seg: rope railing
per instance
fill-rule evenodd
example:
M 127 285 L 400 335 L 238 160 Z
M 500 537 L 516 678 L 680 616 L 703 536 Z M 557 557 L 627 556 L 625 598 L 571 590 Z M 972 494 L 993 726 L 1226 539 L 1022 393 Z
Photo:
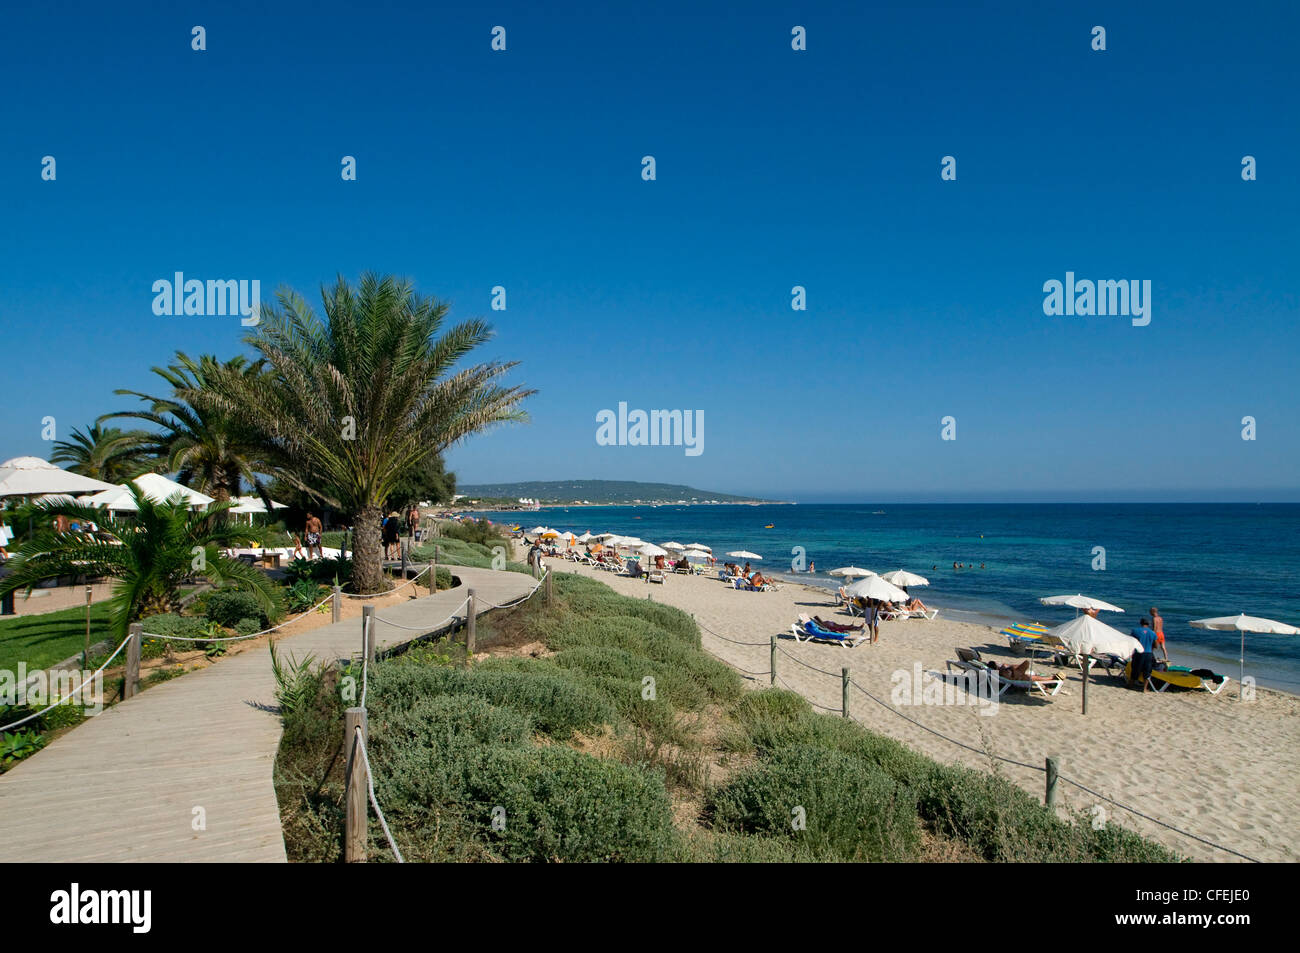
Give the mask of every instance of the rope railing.
M 444 619 L 432 625 L 408 626 L 385 619 L 370 611 L 363 615 L 362 688 L 359 701 L 359 717 L 364 718 L 367 712 L 368 684 L 368 671 L 371 651 L 373 647 L 373 625 L 377 621 L 399 629 L 426 632 L 433 631 L 458 618 L 459 614 L 470 606 L 471 598 L 467 597 Z M 374 785 L 374 772 L 366 750 L 365 731 L 359 723 L 351 731 L 364 771 L 368 800 L 374 811 L 388 844 L 398 863 L 405 863 L 404 858 L 392 834 L 377 798 Z M 352 798 L 347 798 L 347 809 L 345 839 L 345 858 L 356 860 L 364 860 L 364 842 L 363 819 L 354 815 Z M 549 574 L 549 570 L 524 597 L 502 605 L 484 602 L 474 598 L 475 615 L 480 605 L 485 609 L 509 608 L 526 601 L 536 594 Z M 349 775 L 348 784 L 356 783 L 356 779 Z
M 294 617 L 269 628 L 251 634 L 228 637 L 188 637 L 150 633 L 142 633 L 143 637 L 164 640 L 194 642 L 226 642 L 246 640 L 268 634 L 293 623 L 316 611 L 333 600 L 333 594 Z
M 373 781 L 373 772 L 369 761 L 363 733 L 359 727 L 354 731 L 354 737 L 363 761 L 366 776 L 369 800 L 374 809 L 383 831 L 390 847 L 396 857 L 398 863 L 405 863 L 404 858 L 394 840 L 376 796 Z
M 869 691 L 854 679 L 848 679 L 848 683 L 881 707 L 926 732 L 959 748 L 1002 763 L 1043 774 L 1047 769 L 1043 766 L 1026 763 L 968 744 L 943 733 L 905 714 Z M 1251 862 L 1260 862 L 1257 858 L 1160 820 L 1115 799 L 1094 790 L 1071 778 L 1058 774 L 1057 779 L 1073 786 L 1118 808 L 1186 838 Z M 843 682 L 848 673 L 832 673 L 809 664 L 775 643 L 774 638 L 768 642 L 750 642 L 732 639 L 714 631 L 696 619 L 701 629 L 726 642 L 743 646 L 770 646 L 802 667 Z M 770 675 L 786 689 L 801 694 L 815 709 L 848 717 L 846 696 L 844 708 L 837 708 L 821 705 L 791 685 L 775 671 L 751 672 L 732 666 L 747 675 Z
M 61 705 L 81 692 L 87 684 L 103 673 L 109 665 L 130 641 L 132 636 L 128 635 L 102 665 L 96 671 L 86 678 L 74 689 L 62 698 L 37 712 L 9 724 L 0 727 L 0 731 L 7 731 L 33 720 Z
M 431 567 L 426 565 L 424 569 L 403 583 L 383 592 L 367 594 L 344 593 L 340 593 L 344 598 L 357 599 L 365 599 L 380 598 L 390 595 L 416 583 L 422 577 L 428 573 Z

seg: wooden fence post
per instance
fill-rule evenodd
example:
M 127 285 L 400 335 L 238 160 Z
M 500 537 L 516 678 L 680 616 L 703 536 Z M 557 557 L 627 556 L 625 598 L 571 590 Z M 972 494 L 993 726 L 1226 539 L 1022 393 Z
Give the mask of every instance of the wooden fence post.
M 366 862 L 368 833 L 367 784 L 365 768 L 356 736 L 359 728 L 362 741 L 368 741 L 367 714 L 365 708 L 356 707 L 346 709 L 344 747 L 346 756 L 345 779 L 345 799 L 346 811 L 344 844 L 345 862 Z
M 842 714 L 845 719 L 850 718 L 849 703 L 850 669 L 846 667 L 842 667 Z
M 83 670 L 89 670 L 88 664 L 90 643 L 91 612 L 92 592 L 92 586 L 88 584 L 85 588 L 86 604 L 85 629 L 85 636 L 83 652 Z
M 476 618 L 475 589 L 469 588 L 467 594 L 468 598 L 467 605 L 466 636 L 466 652 L 467 658 L 474 654 L 476 645 Z
M 334 585 L 332 588 L 332 622 L 337 623 L 341 620 L 341 585 Z
M 776 682 L 777 639 L 775 635 L 771 636 L 770 655 L 770 684 L 774 686 Z
M 409 542 L 408 538 L 402 537 L 400 544 L 400 554 L 401 578 L 405 583 L 408 564 Z
M 1046 782 L 1045 805 L 1049 810 L 1055 808 L 1057 784 L 1059 773 L 1059 767 L 1057 758 L 1048 756 L 1046 760 Z
M 366 661 L 373 663 L 375 659 L 375 640 L 374 621 L 375 605 L 364 605 L 363 610 L 363 656 Z
M 428 582 L 429 586 L 430 595 L 435 594 L 437 585 L 436 574 L 436 563 L 431 561 L 428 566 L 429 578 Z
M 126 648 L 126 657 L 123 696 L 124 699 L 131 698 L 138 692 L 142 634 L 143 627 L 142 623 L 132 623 L 129 627 L 128 642 Z

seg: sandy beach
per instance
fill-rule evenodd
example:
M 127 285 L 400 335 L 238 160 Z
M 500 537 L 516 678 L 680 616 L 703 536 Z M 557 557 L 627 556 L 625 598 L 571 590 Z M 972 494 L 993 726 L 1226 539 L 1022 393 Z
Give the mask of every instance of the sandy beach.
M 1300 823 L 1289 808 L 1300 781 L 1295 753 L 1300 742 L 1300 698 L 1261 688 L 1253 701 L 1238 702 L 1236 678 L 1216 697 L 1202 691 L 1136 692 L 1096 669 L 1088 687 L 1088 714 L 1082 716 L 1080 671 L 1061 668 L 1067 686 L 1051 701 L 1009 691 L 996 706 L 914 704 L 890 710 L 851 687 L 850 715 L 872 729 L 894 737 L 940 761 L 998 770 L 1041 800 L 1044 793 L 1044 772 L 992 760 L 990 754 L 1041 767 L 1048 756 L 1058 757 L 1062 779 L 1057 795 L 1061 806 L 1086 812 L 1097 823 L 1113 820 L 1199 861 L 1238 861 L 1242 858 L 1168 829 L 1064 782 L 1066 778 L 1174 827 L 1261 861 L 1297 861 Z M 882 624 L 879 644 L 854 647 L 795 642 L 789 628 L 800 612 L 841 620 L 825 591 L 786 582 L 775 592 L 736 591 L 713 577 L 670 574 L 665 585 L 650 584 L 551 557 L 546 566 L 599 579 L 623 594 L 657 601 L 690 611 L 702 628 L 704 648 L 743 672 L 768 672 L 771 635 L 779 635 L 778 682 L 826 709 L 841 710 L 841 667 L 849 666 L 852 679 L 882 702 L 890 703 L 895 673 L 944 669 L 956 646 L 976 647 L 988 658 L 1019 661 L 995 628 L 965 622 L 909 620 Z M 902 715 L 977 750 L 965 750 L 904 719 Z M 769 675 L 745 676 L 754 688 L 769 685 Z M 1050 662 L 1036 662 L 1040 675 L 1059 671 Z

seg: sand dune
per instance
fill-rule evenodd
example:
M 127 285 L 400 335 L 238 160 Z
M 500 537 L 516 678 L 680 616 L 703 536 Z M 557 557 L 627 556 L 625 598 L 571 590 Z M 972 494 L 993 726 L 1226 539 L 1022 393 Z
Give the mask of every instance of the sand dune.
M 1102 674 L 1089 681 L 1087 716 L 1081 714 L 1081 676 L 1074 669 L 1060 695 L 1049 701 L 1010 692 L 991 710 L 965 704 L 915 705 L 889 710 L 854 687 L 850 689 L 850 715 L 871 728 L 897 738 L 938 760 L 989 768 L 990 754 L 1041 767 L 1048 755 L 1059 758 L 1061 776 L 1180 829 L 1259 860 L 1295 861 L 1300 830 L 1294 809 L 1300 776 L 1296 755 L 1300 741 L 1300 698 L 1260 688 L 1253 702 L 1237 702 L 1235 679 L 1219 696 L 1185 691 L 1143 695 Z M 547 564 L 562 572 L 576 572 L 602 580 L 620 593 L 670 604 L 692 613 L 702 628 L 705 649 L 741 670 L 763 673 L 769 670 L 770 636 L 779 635 L 778 683 L 804 694 L 814 704 L 841 711 L 841 666 L 849 666 L 852 679 L 882 702 L 890 703 L 895 673 L 942 669 L 956 646 L 975 646 L 990 657 L 1017 660 L 995 628 L 943 619 L 884 623 L 879 644 L 852 648 L 795 642 L 788 628 L 800 612 L 837 618 L 825 591 L 786 583 L 779 592 L 737 592 L 714 578 L 670 575 L 665 585 L 653 585 L 551 558 Z M 1167 829 L 1064 782 L 1057 797 L 1064 806 L 1125 825 L 1198 860 L 1237 861 L 1238 857 Z M 1041 799 L 1044 792 L 1044 772 L 996 761 L 996 769 Z M 973 749 L 968 751 L 905 720 L 896 711 Z M 751 685 L 766 686 L 768 675 L 746 676 Z M 1039 662 L 1040 674 L 1058 671 L 1051 663 Z M 738 645 L 725 639 L 762 644 Z

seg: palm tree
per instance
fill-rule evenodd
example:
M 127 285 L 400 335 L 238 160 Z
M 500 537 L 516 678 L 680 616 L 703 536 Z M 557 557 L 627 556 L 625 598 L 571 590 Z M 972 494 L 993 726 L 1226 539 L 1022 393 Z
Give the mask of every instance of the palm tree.
M 74 428 L 70 440 L 55 442 L 50 462 L 67 465 L 68 470 L 113 484 L 123 483 L 151 468 L 156 461 L 146 449 L 154 436 L 143 430 L 124 431 L 114 427 L 104 428 L 97 422 L 84 431 Z
M 409 281 L 366 273 L 354 289 L 341 276 L 332 288 L 322 287 L 323 319 L 295 291 L 280 291 L 277 306 L 262 308 L 260 325 L 246 339 L 271 371 L 269 382 L 258 383 L 227 368 L 207 381 L 206 399 L 229 413 L 240 412 L 273 449 L 280 478 L 355 518 L 356 535 L 353 580 L 360 593 L 379 592 L 384 586 L 380 540 L 383 505 L 400 481 L 431 455 L 495 424 L 527 419 L 519 404 L 535 391 L 496 383 L 518 362 L 479 364 L 455 370 L 459 360 L 491 338 L 491 327 L 476 318 L 443 330 L 448 305 L 416 293 Z
M 231 584 L 250 591 L 270 616 L 276 612 L 275 585 L 259 570 L 221 554 L 219 547 L 254 534 L 248 527 L 237 527 L 220 516 L 230 506 L 214 504 L 203 513 L 190 511 L 179 495 L 166 502 L 154 502 L 135 484 L 128 484 L 138 509 L 133 521 L 120 521 L 94 507 L 53 500 L 28 504 L 22 515 L 30 514 L 38 528 L 6 564 L 11 573 L 0 581 L 0 596 L 19 589 L 30 590 L 41 581 L 68 575 L 105 576 L 118 580 L 110 604 L 111 628 L 117 642 L 126 635 L 128 625 L 147 615 L 176 610 L 179 606 L 179 588 L 187 577 L 203 577 L 217 586 Z M 52 528 L 59 515 L 81 524 L 97 523 L 101 533 L 59 533 Z
M 177 481 L 223 502 L 239 494 L 244 479 L 260 494 L 265 494 L 260 475 L 273 468 L 263 452 L 265 448 L 244 424 L 238 412 L 224 412 L 210 405 L 198 407 L 189 398 L 203 390 L 209 378 L 220 373 L 243 380 L 253 390 L 265 375 L 261 364 L 238 357 L 223 363 L 210 355 L 202 355 L 197 361 L 178 351 L 175 363 L 166 368 L 153 367 L 153 371 L 172 387 L 172 397 L 159 397 L 121 388 L 114 393 L 138 397 L 150 405 L 149 410 L 123 411 L 104 415 L 99 419 L 132 418 L 148 421 L 161 429 L 142 448 L 158 458 L 167 472 L 175 472 Z

